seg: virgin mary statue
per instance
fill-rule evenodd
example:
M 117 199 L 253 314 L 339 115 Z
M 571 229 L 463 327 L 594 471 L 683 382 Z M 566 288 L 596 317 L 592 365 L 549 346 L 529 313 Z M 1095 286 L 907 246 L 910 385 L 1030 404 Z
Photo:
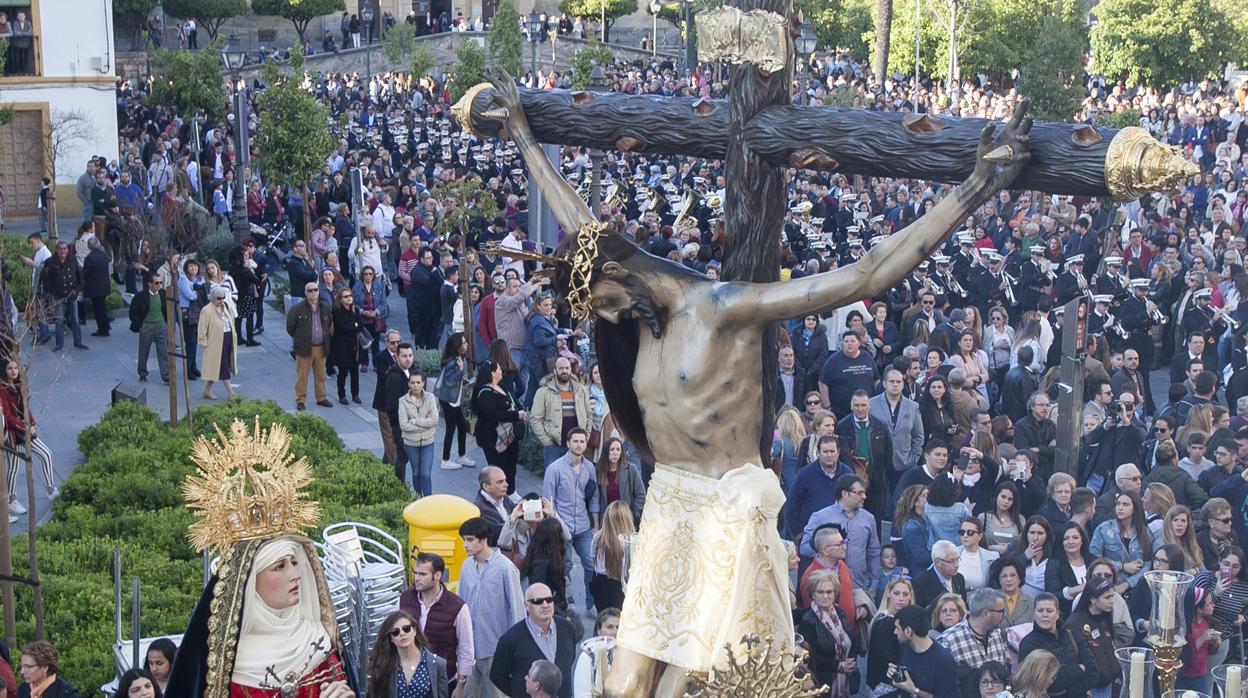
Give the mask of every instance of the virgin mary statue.
M 182 486 L 188 503 L 202 518 L 190 527 L 191 540 L 199 550 L 211 548 L 221 556 L 193 614 L 177 654 L 166 693 L 171 698 L 353 698 L 323 571 L 312 542 L 300 532 L 318 523 L 318 506 L 304 499 L 300 490 L 310 482 L 306 461 L 288 456 L 290 435 L 276 423 L 265 433 L 256 425 L 251 434 L 241 421 L 233 422 L 228 436 L 217 429 L 218 439 L 198 438 L 190 455 L 201 470 Z

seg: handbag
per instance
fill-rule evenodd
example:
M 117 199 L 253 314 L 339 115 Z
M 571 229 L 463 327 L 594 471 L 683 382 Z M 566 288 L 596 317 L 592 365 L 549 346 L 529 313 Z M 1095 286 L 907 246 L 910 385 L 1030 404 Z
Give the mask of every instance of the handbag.
M 514 424 L 510 422 L 499 423 L 496 430 L 497 435 L 495 445 L 496 452 L 501 453 L 505 451 L 515 440 Z
M 357 331 L 356 338 L 359 349 L 363 351 L 368 351 L 372 346 L 374 342 L 372 334 L 365 328 L 362 327 Z

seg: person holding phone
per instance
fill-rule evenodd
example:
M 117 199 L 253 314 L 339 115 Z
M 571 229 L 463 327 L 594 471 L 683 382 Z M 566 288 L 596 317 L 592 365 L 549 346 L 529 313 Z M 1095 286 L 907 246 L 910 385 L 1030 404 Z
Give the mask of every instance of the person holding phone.
M 1225 641 L 1209 658 L 1209 665 L 1214 666 L 1227 662 L 1239 662 L 1244 656 L 1241 630 L 1245 619 L 1245 603 L 1248 599 L 1248 572 L 1244 570 L 1245 552 L 1237 546 L 1227 546 L 1219 556 L 1216 570 L 1203 572 L 1196 577 L 1193 586 L 1213 587 L 1214 607 L 1212 618 L 1212 627 L 1221 633 Z

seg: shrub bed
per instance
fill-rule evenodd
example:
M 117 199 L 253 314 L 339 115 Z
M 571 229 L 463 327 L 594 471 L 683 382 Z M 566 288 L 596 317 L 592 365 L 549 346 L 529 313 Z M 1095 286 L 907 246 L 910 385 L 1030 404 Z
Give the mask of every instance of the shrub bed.
M 406 529 L 400 513 L 409 500 L 406 488 L 394 478 L 392 468 L 365 451 L 345 451 L 341 439 L 323 419 L 307 414 L 288 414 L 272 401 L 234 401 L 198 408 L 194 413 L 194 431 L 183 426 L 171 431 L 151 409 L 129 402 L 120 403 L 79 434 L 78 443 L 87 460 L 62 485 L 52 519 L 38 530 L 38 549 L 45 608 L 45 635 L 61 651 L 64 676 L 86 696 L 99 695 L 99 687 L 112 679 L 113 607 L 112 550 L 122 549 L 123 601 L 128 610 L 131 599 L 129 579 L 140 576 L 143 636 L 182 633 L 202 588 L 202 562 L 185 535 L 193 516 L 183 505 L 180 488 L 183 478 L 195 470 L 188 456 L 194 436 L 215 433 L 215 424 L 224 430 L 235 416 L 252 425 L 257 417 L 264 428 L 276 421 L 291 430 L 293 454 L 307 458 L 315 478 L 308 495 L 322 503 L 321 526 L 347 519 L 375 525 L 406 542 Z M 35 637 L 30 590 L 17 586 L 18 645 Z M 20 575 L 28 574 L 24 535 L 13 541 L 15 572 Z M 320 530 L 308 532 L 316 539 Z

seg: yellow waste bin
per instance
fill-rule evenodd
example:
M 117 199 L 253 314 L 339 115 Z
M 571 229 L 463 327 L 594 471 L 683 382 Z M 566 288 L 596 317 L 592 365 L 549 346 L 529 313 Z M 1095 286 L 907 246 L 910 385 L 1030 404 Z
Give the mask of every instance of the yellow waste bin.
M 466 556 L 458 530 L 462 522 L 480 515 L 479 507 L 464 498 L 447 494 L 434 494 L 419 499 L 406 506 L 403 511 L 403 517 L 409 528 L 408 580 L 411 584 L 411 574 L 417 555 L 422 552 L 438 554 L 444 561 L 447 569 L 443 580 L 450 588 L 455 589 Z

